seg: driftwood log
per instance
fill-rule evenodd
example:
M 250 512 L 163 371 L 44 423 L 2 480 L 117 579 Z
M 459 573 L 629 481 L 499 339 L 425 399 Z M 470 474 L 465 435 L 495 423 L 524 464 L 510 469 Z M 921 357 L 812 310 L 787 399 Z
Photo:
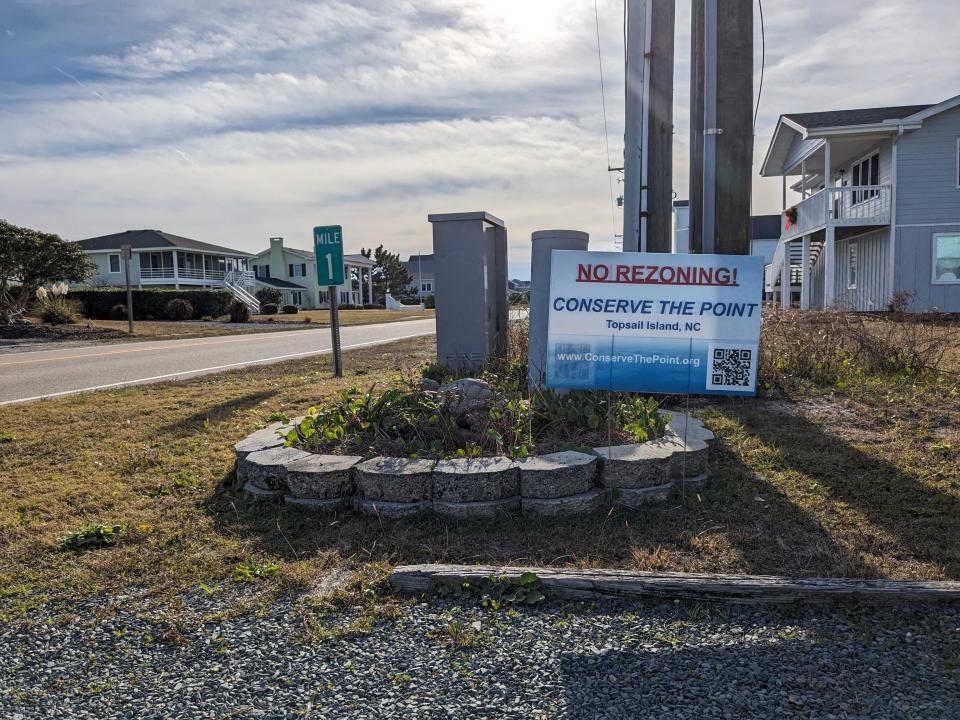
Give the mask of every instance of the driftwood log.
M 535 568 L 426 564 L 397 567 L 390 576 L 390 583 L 395 592 L 403 594 L 421 594 L 432 590 L 438 583 L 456 585 L 464 581 L 476 582 L 489 576 L 506 577 L 517 580 L 523 572 L 533 572 L 540 578 L 540 590 L 550 598 L 577 600 L 659 598 L 673 598 L 741 603 L 789 603 L 856 602 L 893 604 L 913 602 L 960 602 L 960 581 L 912 581 L 806 578 L 796 579 L 772 576 L 724 575 L 682 573 L 663 573 L 610 570 Z

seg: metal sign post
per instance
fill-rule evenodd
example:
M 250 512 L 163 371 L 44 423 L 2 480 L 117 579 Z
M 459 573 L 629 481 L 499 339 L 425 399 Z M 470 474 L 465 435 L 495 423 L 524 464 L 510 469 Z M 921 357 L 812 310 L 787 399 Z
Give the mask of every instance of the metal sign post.
M 130 278 L 130 262 L 132 255 L 132 245 L 123 245 L 121 248 L 121 254 L 124 264 L 124 269 L 126 288 L 128 323 L 128 332 L 132 335 L 134 331 L 133 318 L 132 293 Z
M 319 286 L 327 286 L 331 318 L 331 333 L 334 371 L 335 377 L 342 377 L 342 362 L 338 308 L 338 287 L 344 283 L 343 247 L 342 227 L 338 225 L 332 226 L 319 226 L 314 228 L 314 243 L 318 281 Z

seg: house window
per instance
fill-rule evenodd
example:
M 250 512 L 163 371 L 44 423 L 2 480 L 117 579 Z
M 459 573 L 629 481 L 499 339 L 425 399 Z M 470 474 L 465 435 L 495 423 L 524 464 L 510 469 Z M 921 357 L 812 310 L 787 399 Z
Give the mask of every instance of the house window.
M 857 285 L 858 265 L 858 244 L 852 241 L 848 246 L 847 282 L 847 289 L 856 289 Z
M 120 254 L 110 254 L 109 257 L 109 273 L 120 273 Z
M 289 277 L 306 277 L 306 263 L 300 264 L 288 264 L 288 271 Z
M 853 166 L 852 177 L 852 186 L 857 187 L 876 186 L 880 184 L 879 171 L 879 152 L 877 152 L 857 163 Z M 869 190 L 855 191 L 853 194 L 853 202 L 858 203 L 872 198 L 878 196 L 878 190 L 874 188 Z
M 270 279 L 270 269 L 269 265 L 255 265 L 253 266 L 255 278 L 259 278 Z
M 421 283 L 421 292 L 432 292 L 432 283 L 430 282 L 423 282 L 425 283 Z
M 942 234 L 933 236 L 933 283 L 942 284 L 960 283 L 960 234 Z

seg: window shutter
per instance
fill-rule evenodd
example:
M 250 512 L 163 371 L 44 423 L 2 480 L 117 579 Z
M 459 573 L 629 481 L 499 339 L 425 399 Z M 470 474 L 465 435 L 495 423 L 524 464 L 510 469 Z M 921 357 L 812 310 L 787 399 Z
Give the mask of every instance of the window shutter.
M 301 275 L 302 277 L 306 277 L 306 263 L 302 263 L 301 266 Z
M 871 160 L 870 183 L 872 185 L 880 185 L 879 174 L 879 154 L 873 156 Z

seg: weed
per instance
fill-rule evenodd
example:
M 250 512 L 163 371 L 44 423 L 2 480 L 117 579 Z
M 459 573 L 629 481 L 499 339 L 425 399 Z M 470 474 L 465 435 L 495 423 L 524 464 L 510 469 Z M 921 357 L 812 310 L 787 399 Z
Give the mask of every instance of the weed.
M 233 578 L 235 582 L 256 582 L 262 579 L 272 579 L 276 577 L 280 570 L 280 566 L 271 562 L 267 562 L 259 564 L 252 560 L 245 560 L 235 566 L 233 573 Z
M 393 683 L 398 685 L 403 684 L 407 684 L 412 682 L 413 678 L 410 674 L 404 673 L 396 673 L 388 677 Z
M 65 547 L 76 550 L 82 550 L 99 548 L 115 544 L 119 541 L 123 533 L 123 526 L 118 524 L 114 525 L 106 525 L 95 523 L 86 526 L 68 535 L 63 542 Z

